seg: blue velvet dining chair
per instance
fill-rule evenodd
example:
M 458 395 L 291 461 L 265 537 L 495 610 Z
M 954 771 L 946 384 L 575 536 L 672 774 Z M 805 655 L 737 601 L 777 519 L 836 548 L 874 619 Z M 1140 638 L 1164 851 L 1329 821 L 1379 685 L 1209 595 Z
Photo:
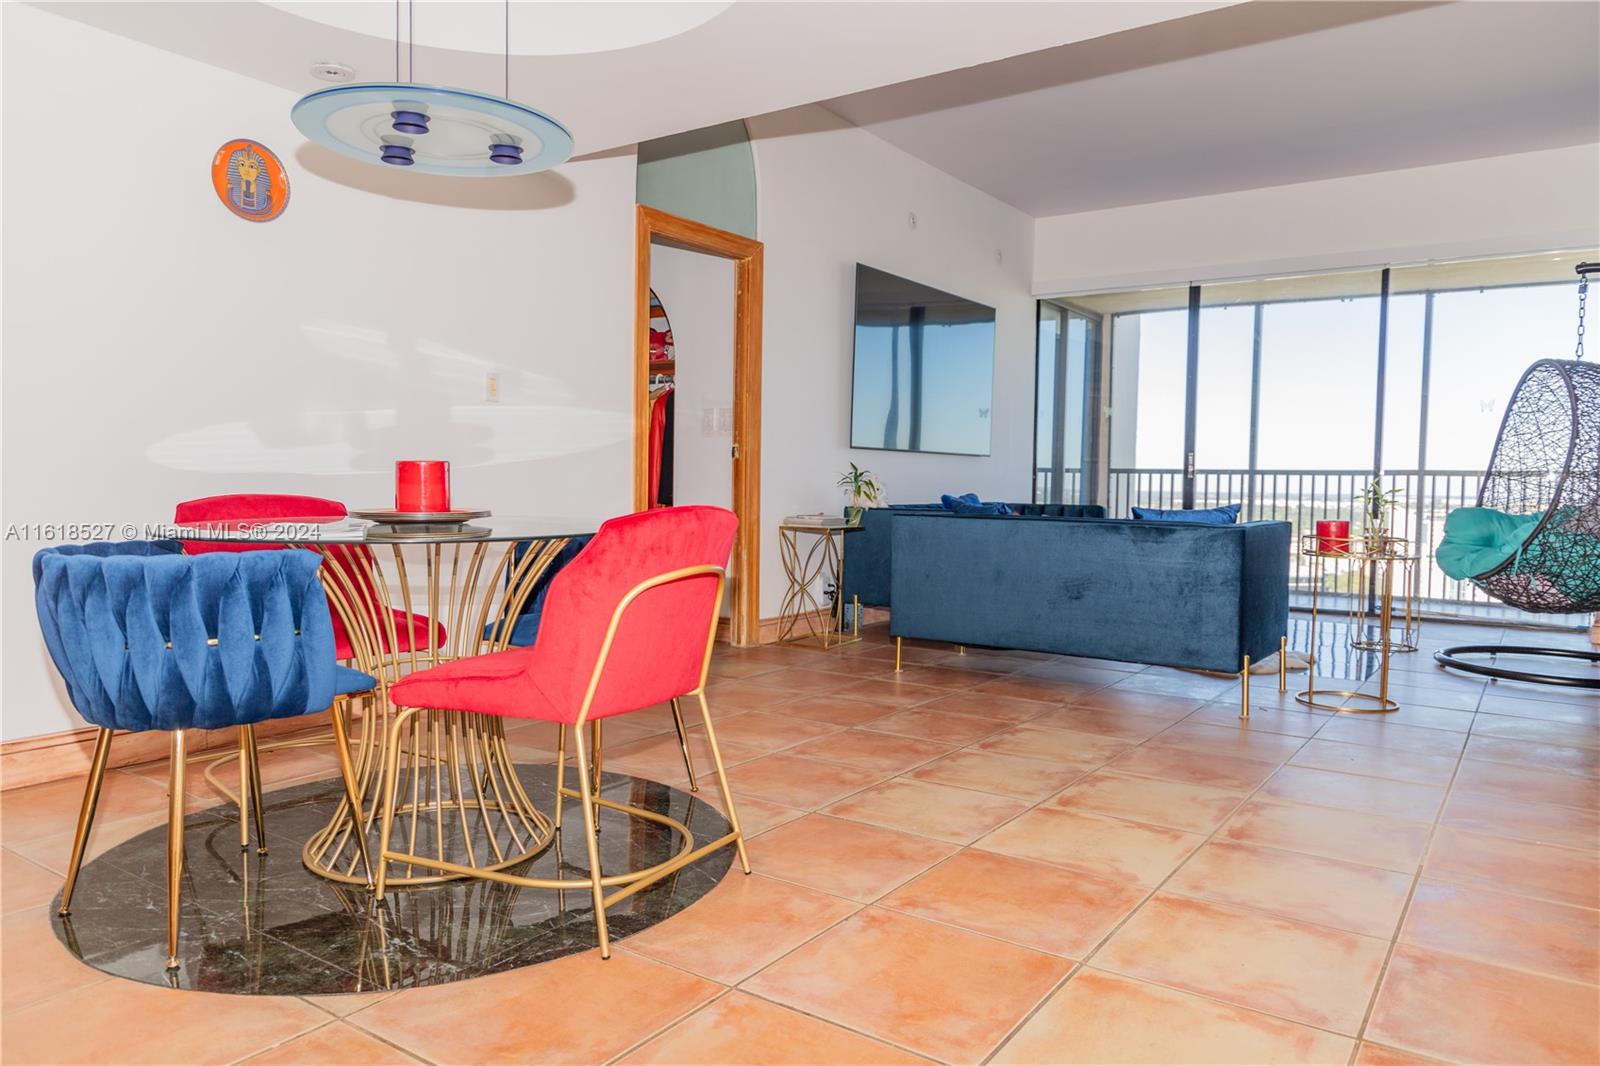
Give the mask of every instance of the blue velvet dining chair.
M 327 710 L 337 699 L 375 687 L 372 676 L 336 664 L 329 611 L 319 575 L 320 555 L 300 549 L 186 556 L 174 540 L 68 545 L 39 551 L 33 561 L 36 607 L 47 649 L 79 714 L 99 730 L 63 889 L 59 914 L 68 915 L 115 732 L 170 731 L 171 737 L 168 843 L 168 969 L 177 969 L 179 894 L 183 865 L 185 730 L 240 727 L 240 802 L 241 846 L 248 846 L 247 810 L 253 802 L 258 849 L 266 849 L 253 725 L 264 720 L 292 717 Z M 353 770 L 341 761 L 347 798 L 355 804 Z M 332 715 L 336 734 L 344 732 L 341 714 Z

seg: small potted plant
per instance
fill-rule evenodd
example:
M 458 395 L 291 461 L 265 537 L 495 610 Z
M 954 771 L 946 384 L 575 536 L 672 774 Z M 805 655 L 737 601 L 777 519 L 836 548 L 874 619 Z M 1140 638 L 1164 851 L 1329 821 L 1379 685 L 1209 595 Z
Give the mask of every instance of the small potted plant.
M 838 486 L 847 490 L 850 500 L 846 510 L 847 520 L 850 526 L 859 526 L 862 519 L 862 513 L 865 507 L 877 505 L 882 498 L 882 487 L 871 472 L 860 468 L 852 462 L 848 471 L 840 476 L 837 482 Z
M 1398 500 L 1399 488 L 1384 490 L 1380 477 L 1374 476 L 1367 485 L 1360 499 L 1364 518 L 1364 532 L 1369 551 L 1383 551 L 1386 541 L 1391 535 L 1393 512 Z

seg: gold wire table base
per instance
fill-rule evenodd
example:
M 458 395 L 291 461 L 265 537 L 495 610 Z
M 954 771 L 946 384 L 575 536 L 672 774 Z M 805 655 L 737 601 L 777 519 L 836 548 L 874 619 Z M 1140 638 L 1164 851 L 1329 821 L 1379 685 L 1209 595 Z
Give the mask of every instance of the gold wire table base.
M 1384 650 L 1384 643 L 1381 639 L 1373 638 L 1371 639 L 1351 639 L 1348 644 L 1353 649 L 1381 654 Z M 1392 654 L 1413 653 L 1419 650 L 1419 644 L 1402 639 L 1391 639 L 1388 644 L 1388 651 Z
M 389 688 L 408 674 L 453 660 L 506 650 L 516 621 L 539 581 L 569 540 L 560 537 L 511 542 L 396 543 L 380 547 L 300 544 L 325 555 L 321 575 L 331 608 L 350 638 L 354 667 L 378 679 L 373 692 L 336 701 L 332 714 L 337 753 L 355 783 L 326 825 L 304 844 L 301 861 L 313 872 L 336 883 L 370 885 L 367 859 L 379 855 L 378 836 L 385 798 L 393 804 L 395 837 L 407 855 L 433 859 L 459 870 L 503 870 L 538 856 L 554 840 L 554 825 L 527 794 L 519 780 L 501 719 L 434 709 L 412 715 L 397 733 Z M 392 860 L 386 881 L 396 887 L 437 883 L 471 875 Z M 391 756 L 399 764 L 394 795 L 382 797 L 382 768 Z
M 1355 691 L 1308 688 L 1296 694 L 1294 699 L 1303 705 L 1318 709 L 1349 714 L 1383 714 L 1392 713 L 1399 709 L 1398 702 L 1375 694 Z M 1336 697 L 1369 701 L 1375 705 L 1370 707 L 1352 707 L 1341 704 L 1318 702 L 1323 697 Z
M 1415 651 L 1418 636 L 1409 589 L 1415 557 L 1408 555 L 1409 543 L 1402 538 L 1387 536 L 1351 541 L 1343 550 L 1325 551 L 1316 534 L 1302 534 L 1300 552 L 1312 560 L 1311 602 L 1308 662 L 1314 674 L 1317 646 L 1318 594 L 1323 581 L 1325 560 L 1356 562 L 1357 588 L 1350 607 L 1351 647 L 1380 655 L 1378 692 L 1308 688 L 1294 695 L 1296 702 L 1308 707 L 1344 714 L 1388 714 L 1399 710 L 1399 704 L 1389 696 L 1390 656 L 1396 652 Z M 1401 641 L 1393 639 L 1396 566 L 1403 569 L 1408 589 L 1403 600 L 1403 625 Z M 1377 602 L 1376 637 L 1368 637 L 1365 604 L 1370 594 Z M 1364 702 L 1368 706 L 1347 706 L 1351 700 Z M 1336 698 L 1341 702 L 1326 702 Z
M 809 646 L 824 650 L 860 640 L 859 604 L 855 604 L 852 628 L 848 634 L 843 625 L 842 579 L 843 543 L 848 527 L 843 526 L 784 522 L 779 527 L 780 556 L 788 583 L 788 589 L 780 607 L 777 643 L 792 646 Z M 824 577 L 832 577 L 835 590 L 833 606 L 825 608 L 811 589 L 812 584 Z M 799 534 L 809 534 L 815 538 L 803 553 L 799 542 Z M 794 635 L 803 620 L 807 633 Z M 820 615 L 825 620 L 819 628 L 817 620 Z
M 1417 604 L 1419 556 L 1410 553 L 1409 541 L 1386 535 L 1375 551 L 1370 543 L 1360 555 L 1366 560 L 1354 570 L 1356 585 L 1349 600 L 1350 648 L 1373 653 L 1404 654 L 1417 652 L 1420 645 L 1421 620 Z M 1379 608 L 1386 597 L 1388 601 L 1388 622 L 1381 623 L 1369 606 Z M 1392 576 L 1381 571 L 1393 570 Z
M 400 778 L 395 789 L 395 835 L 405 843 L 407 853 L 448 861 L 467 870 L 501 870 L 535 859 L 554 840 L 553 824 L 526 793 L 516 773 L 500 721 L 448 711 L 426 711 L 414 716 L 399 739 Z M 348 796 L 340 802 L 332 819 L 303 845 L 302 860 L 311 871 L 336 882 L 364 886 L 370 883 Z M 361 794 L 362 835 L 367 855 L 376 856 L 380 818 L 380 739 L 390 732 L 381 727 L 391 714 L 364 729 L 352 752 Z M 388 883 L 397 887 L 432 884 L 470 875 L 424 868 L 392 860 Z M 370 782 L 361 777 L 359 754 L 375 731 Z

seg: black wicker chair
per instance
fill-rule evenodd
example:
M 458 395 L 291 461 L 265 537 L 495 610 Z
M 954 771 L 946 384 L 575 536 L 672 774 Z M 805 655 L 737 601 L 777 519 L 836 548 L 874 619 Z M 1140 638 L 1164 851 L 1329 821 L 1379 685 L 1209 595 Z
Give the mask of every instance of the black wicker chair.
M 1600 273 L 1600 264 L 1580 263 L 1579 339 L 1574 360 L 1538 360 L 1522 376 L 1507 408 L 1476 504 L 1511 514 L 1540 514 L 1540 521 L 1518 555 L 1470 580 L 1502 603 L 1530 612 L 1570 614 L 1600 611 L 1600 364 L 1583 362 L 1583 312 L 1589 273 Z M 1445 666 L 1490 677 L 1544 684 L 1600 689 L 1600 674 L 1540 673 L 1495 665 L 1494 656 L 1541 657 L 1576 660 L 1600 666 L 1600 653 L 1585 650 L 1499 645 L 1462 645 L 1435 652 L 1435 660 Z

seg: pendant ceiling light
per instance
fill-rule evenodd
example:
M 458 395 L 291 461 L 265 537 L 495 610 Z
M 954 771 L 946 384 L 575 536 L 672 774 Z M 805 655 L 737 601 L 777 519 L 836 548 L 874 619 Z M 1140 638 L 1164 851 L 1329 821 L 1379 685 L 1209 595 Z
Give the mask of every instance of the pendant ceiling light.
M 496 177 L 531 173 L 554 167 L 570 157 L 573 145 L 570 133 L 550 116 L 509 100 L 509 0 L 506 4 L 505 98 L 463 89 L 415 84 L 411 43 L 406 48 L 408 81 L 401 81 L 400 2 L 396 2 L 396 73 L 394 82 L 345 84 L 311 93 L 294 104 L 290 115 L 297 128 L 309 139 L 358 160 L 409 168 L 422 173 L 467 177 Z

